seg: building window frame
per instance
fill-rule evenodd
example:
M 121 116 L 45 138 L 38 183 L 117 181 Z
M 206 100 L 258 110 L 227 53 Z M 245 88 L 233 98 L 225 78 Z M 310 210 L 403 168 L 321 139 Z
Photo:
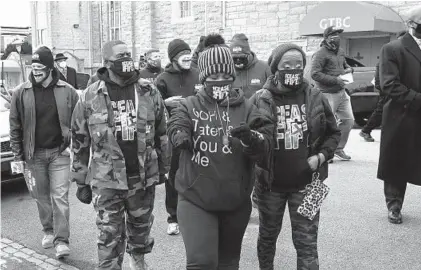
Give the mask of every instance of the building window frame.
M 109 40 L 120 40 L 121 38 L 121 3 L 123 2 L 117 1 L 112 1 L 108 2 L 108 8 L 109 14 L 108 12 L 109 30 Z
M 36 12 L 35 16 L 36 24 L 36 42 L 37 46 L 44 44 L 46 44 L 47 32 L 48 27 L 47 18 L 48 20 L 47 12 L 48 14 L 47 9 L 48 9 L 47 4 L 49 2 L 37 2 L 36 5 Z
M 172 1 L 171 4 L 172 9 L 171 22 L 172 24 L 185 23 L 194 21 L 193 2 L 191 1 Z

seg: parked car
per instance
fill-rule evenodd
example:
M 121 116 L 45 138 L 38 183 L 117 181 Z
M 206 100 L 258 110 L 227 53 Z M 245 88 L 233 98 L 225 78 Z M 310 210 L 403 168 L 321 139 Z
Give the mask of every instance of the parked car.
M 354 82 L 346 85 L 346 90 L 350 95 L 355 121 L 360 126 L 364 126 L 367 122 L 368 119 L 376 107 L 379 97 L 379 93 L 375 90 L 374 85 L 370 82 L 373 80 L 375 72 L 375 67 L 367 67 L 360 62 L 346 55 L 346 61 L 354 70 L 353 76 Z M 314 52 L 309 52 L 307 55 L 307 64 L 304 73 L 304 77 L 313 84 L 315 83 L 311 77 L 311 63 Z
M 9 120 L 10 104 L 6 96 L 2 94 L 0 96 L 0 131 L 1 153 L 1 183 L 9 182 L 23 179 L 23 174 L 13 174 L 11 170 L 11 163 L 14 158 L 13 154 L 11 150 L 10 141 L 10 137 L 9 133 L 10 129 L 9 124 Z

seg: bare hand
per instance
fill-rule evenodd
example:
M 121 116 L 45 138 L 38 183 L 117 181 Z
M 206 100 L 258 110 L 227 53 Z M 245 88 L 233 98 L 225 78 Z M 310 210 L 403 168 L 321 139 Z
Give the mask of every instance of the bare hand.
M 177 107 L 184 98 L 180 97 L 172 97 L 165 100 L 165 105 L 169 107 Z
M 341 79 L 343 78 L 338 77 L 337 80 L 338 83 L 343 89 L 345 85 L 345 80 Z
M 318 167 L 318 160 L 317 155 L 314 155 L 310 157 L 307 160 L 307 161 L 312 171 L 316 171 Z
M 348 73 L 352 73 L 353 69 L 352 71 L 352 68 L 349 68 L 345 69 L 345 71 L 346 75 Z

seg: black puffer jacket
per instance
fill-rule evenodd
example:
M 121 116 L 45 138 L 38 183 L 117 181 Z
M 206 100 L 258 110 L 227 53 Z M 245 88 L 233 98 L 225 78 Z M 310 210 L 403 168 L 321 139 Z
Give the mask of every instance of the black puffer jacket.
M 332 112 L 329 104 L 327 100 L 320 91 L 314 88 L 305 80 L 302 87 L 305 92 L 307 123 L 309 134 L 309 138 L 308 142 L 309 148 L 309 156 L 321 153 L 325 156 L 326 161 L 333 158 L 335 151 L 340 140 L 341 133 L 337 126 L 336 120 Z M 277 110 L 273 100 L 273 95 L 278 95 L 281 93 L 273 83 L 274 77 L 273 75 L 268 78 L 264 87 L 251 97 L 250 101 L 258 107 L 263 114 L 277 123 L 278 119 Z M 267 174 L 257 174 L 257 181 L 269 189 L 273 180 L 273 169 Z M 320 179 L 323 180 L 328 177 L 328 163 L 325 161 L 319 169 Z M 268 156 L 268 160 L 263 160 L 264 164 L 258 164 L 262 167 L 273 167 L 273 153 Z M 273 134 L 276 136 L 276 132 Z

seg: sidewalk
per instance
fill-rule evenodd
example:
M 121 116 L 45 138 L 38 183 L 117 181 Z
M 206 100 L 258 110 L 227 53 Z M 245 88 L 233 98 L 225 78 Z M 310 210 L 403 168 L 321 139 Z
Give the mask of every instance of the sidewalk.
M 1 237 L 0 241 L 0 245 L 1 249 L 0 256 L 0 269 L 15 270 L 28 270 L 35 269 L 58 270 L 80 270 L 77 268 L 69 265 L 61 261 L 53 259 L 41 254 L 36 253 L 35 251 L 25 247 L 6 238 Z

